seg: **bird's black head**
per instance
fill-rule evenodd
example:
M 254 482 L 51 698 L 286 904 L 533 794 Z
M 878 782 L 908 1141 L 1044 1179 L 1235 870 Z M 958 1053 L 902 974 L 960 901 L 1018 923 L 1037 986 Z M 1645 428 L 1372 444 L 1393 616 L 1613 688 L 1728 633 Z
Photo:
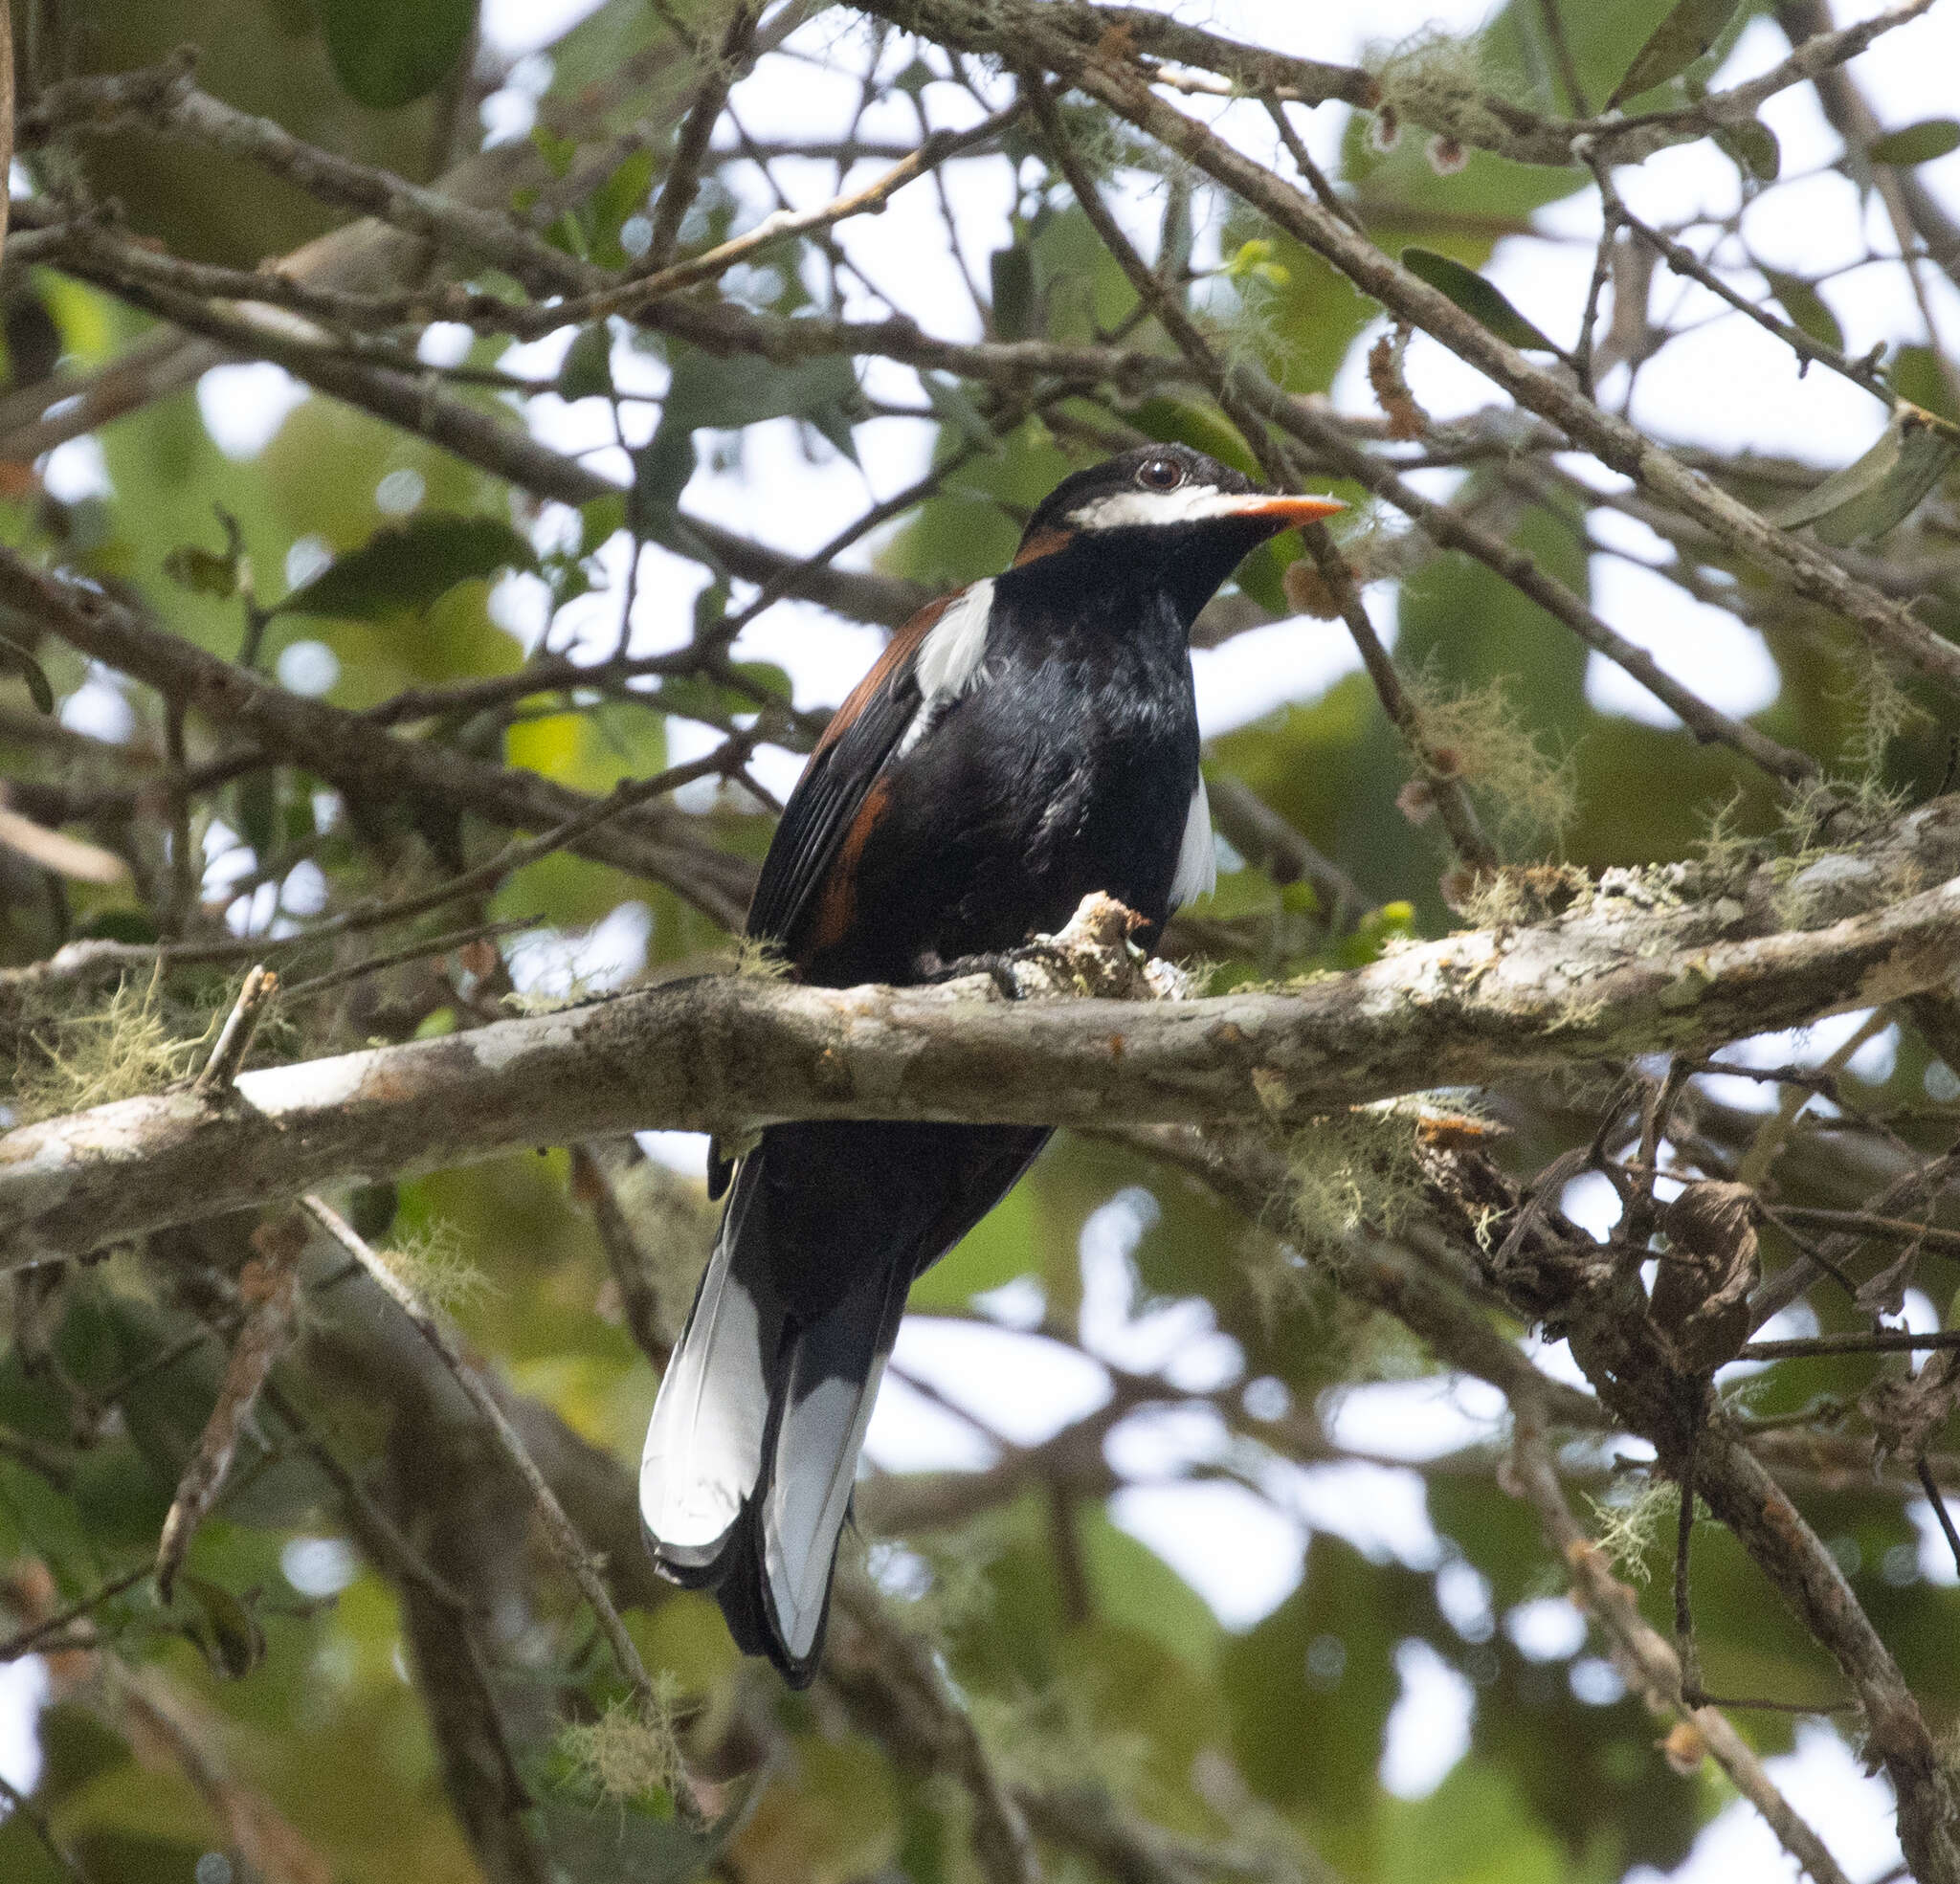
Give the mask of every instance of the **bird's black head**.
M 1172 596 L 1188 625 L 1250 550 L 1284 530 L 1323 518 L 1343 508 L 1334 500 L 1267 493 L 1244 475 L 1188 446 L 1159 443 L 1133 450 L 1064 478 L 1037 508 L 1026 528 L 1013 566 L 1042 565 L 1042 575 L 1089 575 L 1101 582 L 1162 587 Z

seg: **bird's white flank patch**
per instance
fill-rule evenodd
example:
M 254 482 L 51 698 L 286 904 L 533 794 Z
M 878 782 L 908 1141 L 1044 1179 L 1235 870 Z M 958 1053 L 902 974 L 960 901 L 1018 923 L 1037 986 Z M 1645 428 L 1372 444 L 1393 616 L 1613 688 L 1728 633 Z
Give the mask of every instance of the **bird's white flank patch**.
M 1069 521 L 1082 530 L 1091 531 L 1127 527 L 1168 526 L 1191 523 L 1239 513 L 1249 500 L 1246 493 L 1227 493 L 1209 485 L 1193 485 L 1169 491 L 1126 490 L 1098 499 L 1067 514 Z
M 984 677 L 983 671 L 994 587 L 992 578 L 977 581 L 952 601 L 923 640 L 913 670 L 922 697 L 922 705 L 901 742 L 898 756 L 902 758 L 920 741 L 944 710 Z
M 1169 894 L 1170 908 L 1174 911 L 1214 891 L 1217 874 L 1214 841 L 1205 783 L 1200 773 L 1190 804 L 1185 830 Z

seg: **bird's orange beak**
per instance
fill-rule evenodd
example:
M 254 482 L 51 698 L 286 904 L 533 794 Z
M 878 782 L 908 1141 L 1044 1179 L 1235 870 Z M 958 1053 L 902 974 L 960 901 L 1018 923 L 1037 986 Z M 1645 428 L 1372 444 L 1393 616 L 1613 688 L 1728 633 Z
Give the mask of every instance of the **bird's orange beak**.
M 1345 509 L 1346 505 L 1339 500 L 1303 495 L 1260 495 L 1247 496 L 1234 503 L 1229 514 L 1268 521 L 1276 531 L 1299 527 L 1323 520 Z

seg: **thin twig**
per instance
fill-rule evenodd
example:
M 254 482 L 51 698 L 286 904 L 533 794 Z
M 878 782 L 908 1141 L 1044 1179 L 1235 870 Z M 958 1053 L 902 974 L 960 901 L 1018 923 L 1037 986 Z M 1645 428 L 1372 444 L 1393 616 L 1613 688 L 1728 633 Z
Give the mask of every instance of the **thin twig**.
M 1763 1185 L 1800 1115 L 1810 1101 L 1811 1094 L 1793 1085 L 1779 1095 L 1777 1109 L 1765 1120 L 1735 1171 L 1735 1182 L 1757 1189 Z M 1818 1079 L 1831 1079 L 1843 1070 L 1858 1051 L 1892 1024 L 1889 1016 L 1882 1007 L 1873 1010 L 1857 1030 L 1815 1070 Z
M 1676 1650 L 1680 1664 L 1682 1699 L 1690 1709 L 1703 1703 L 1704 1697 L 1694 1633 L 1689 1572 L 1691 1540 L 1695 1516 L 1695 1494 L 1693 1461 L 1693 1432 L 1699 1426 L 1698 1418 L 1691 1429 L 1689 1447 L 1681 1470 L 1673 1588 Z
M 1773 1216 L 1796 1223 L 1858 1231 L 1869 1236 L 1919 1244 L 1929 1251 L 1960 1257 L 1960 1231 L 1865 1211 L 1780 1204 L 1773 1207 Z
M 231 1011 L 207 1062 L 192 1084 L 193 1093 L 208 1102 L 215 1102 L 230 1091 L 251 1047 L 257 1027 L 278 985 L 278 976 L 261 963 L 249 969 Z
M 11 1662 L 40 1650 L 72 1624 L 90 1615 L 99 1607 L 152 1577 L 154 1565 L 148 1561 L 113 1579 L 63 1609 L 0 1642 L 0 1663 Z
M 478 923 L 425 939 L 295 983 L 285 987 L 283 1001 L 291 1003 L 405 964 L 432 959 L 474 942 L 491 940 L 539 927 L 547 920 L 542 917 L 525 917 Z
M 30 1797 L 0 1774 L 0 1799 L 6 1800 L 12 1813 L 18 1813 L 34 1832 L 36 1838 L 62 1874 L 74 1884 L 89 1884 L 88 1874 L 75 1856 L 56 1835 L 48 1819 Z M 4 210 L 0 210 L 0 224 L 4 224 Z M 10 73 L 11 61 L 10 53 L 7 62 Z M 0 29 L 0 40 L 5 38 L 4 29 Z
M 1585 92 L 1568 37 L 1560 9 L 1561 0 L 1538 0 L 1538 13 L 1558 72 L 1567 93 L 1570 107 L 1574 117 L 1583 118 L 1591 114 Z
M 505 1458 L 528 1488 L 555 1555 L 576 1583 L 608 1643 L 613 1660 L 646 1718 L 657 1718 L 660 1705 L 645 1666 L 605 1586 L 599 1568 L 480 1371 L 464 1356 L 453 1336 L 402 1278 L 323 1200 L 310 1194 L 303 1199 L 303 1209 L 348 1253 L 401 1310 L 446 1366 L 490 1431 Z M 689 1820 L 699 1818 L 688 1788 L 681 1784 L 673 1795 L 677 1811 Z
M 852 1580 L 839 1580 L 834 1605 L 855 1627 L 835 1636 L 824 1662 L 824 1676 L 860 1718 L 874 1723 L 887 1742 L 959 1782 L 973 1805 L 972 1852 L 990 1884 L 1039 1884 L 1043 1872 L 1021 1807 L 999 1776 L 970 1718 L 950 1693 L 936 1657 L 925 1644 L 898 1627 L 883 1612 L 877 1593 Z
M 1534 1506 L 1547 1536 L 1568 1566 L 1574 1598 L 1607 1635 L 1621 1672 L 1652 1708 L 1676 1714 L 1694 1727 L 1704 1746 L 1762 1816 L 1781 1844 L 1821 1884 L 1850 1884 L 1819 1837 L 1776 1786 L 1758 1757 L 1716 1705 L 1692 1705 L 1684 1692 L 1683 1672 L 1674 1647 L 1641 1615 L 1634 1592 L 1613 1574 L 1610 1558 L 1573 1518 L 1553 1466 L 1543 1411 L 1531 1394 L 1513 1395 L 1513 1449 L 1504 1484 Z
M 461 1613 L 472 1609 L 471 1601 L 428 1563 L 329 1445 L 315 1424 L 275 1379 L 269 1379 L 261 1389 L 262 1398 L 293 1433 L 295 1438 L 337 1491 L 365 1541 L 386 1569 L 399 1580 L 416 1583 L 434 1601 Z
M 1895 395 L 1869 361 L 1853 360 L 1837 347 L 1817 340 L 1792 322 L 1778 318 L 1729 285 L 1691 250 L 1640 219 L 1628 210 L 1613 184 L 1610 167 L 1586 151 L 1611 226 L 1629 228 L 1661 256 L 1676 275 L 1692 279 L 1792 348 L 1802 362 L 1817 362 L 1891 407 Z
M 646 261 L 653 270 L 664 269 L 672 258 L 687 211 L 693 203 L 715 127 L 733 84 L 745 65 L 762 7 L 757 0 L 739 0 L 725 25 L 720 46 L 707 53 L 706 73 L 683 121 L 654 213 Z
M 1734 1358 L 1743 1361 L 1755 1361 L 1939 1350 L 1960 1347 L 1960 1330 L 1944 1330 L 1921 1334 L 1904 1330 L 1881 1330 L 1870 1333 L 1847 1333 L 1749 1342 L 1739 1349 Z
M 1954 1559 L 1956 1569 L 1960 1569 L 1960 1530 L 1956 1530 L 1954 1521 L 1926 1456 L 1923 1452 L 1915 1459 L 1915 1471 Z

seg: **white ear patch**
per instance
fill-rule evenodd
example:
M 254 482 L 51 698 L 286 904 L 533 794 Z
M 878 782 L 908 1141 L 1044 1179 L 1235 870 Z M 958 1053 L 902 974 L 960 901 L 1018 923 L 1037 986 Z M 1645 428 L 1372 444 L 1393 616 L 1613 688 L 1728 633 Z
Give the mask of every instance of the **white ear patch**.
M 1249 500 L 1246 493 L 1225 493 L 1212 485 L 1194 485 L 1163 492 L 1136 489 L 1102 497 L 1068 514 L 1068 521 L 1081 530 L 1091 531 L 1127 527 L 1167 526 L 1199 521 L 1237 513 Z
M 900 743 L 896 756 L 902 758 L 914 747 L 945 709 L 982 679 L 995 582 L 989 577 L 974 583 L 951 603 L 924 637 L 915 661 L 914 673 L 922 697 L 922 704 Z
M 1206 787 L 1200 772 L 1190 805 L 1183 837 L 1169 893 L 1169 906 L 1173 912 L 1214 891 L 1217 879 L 1215 849 Z

